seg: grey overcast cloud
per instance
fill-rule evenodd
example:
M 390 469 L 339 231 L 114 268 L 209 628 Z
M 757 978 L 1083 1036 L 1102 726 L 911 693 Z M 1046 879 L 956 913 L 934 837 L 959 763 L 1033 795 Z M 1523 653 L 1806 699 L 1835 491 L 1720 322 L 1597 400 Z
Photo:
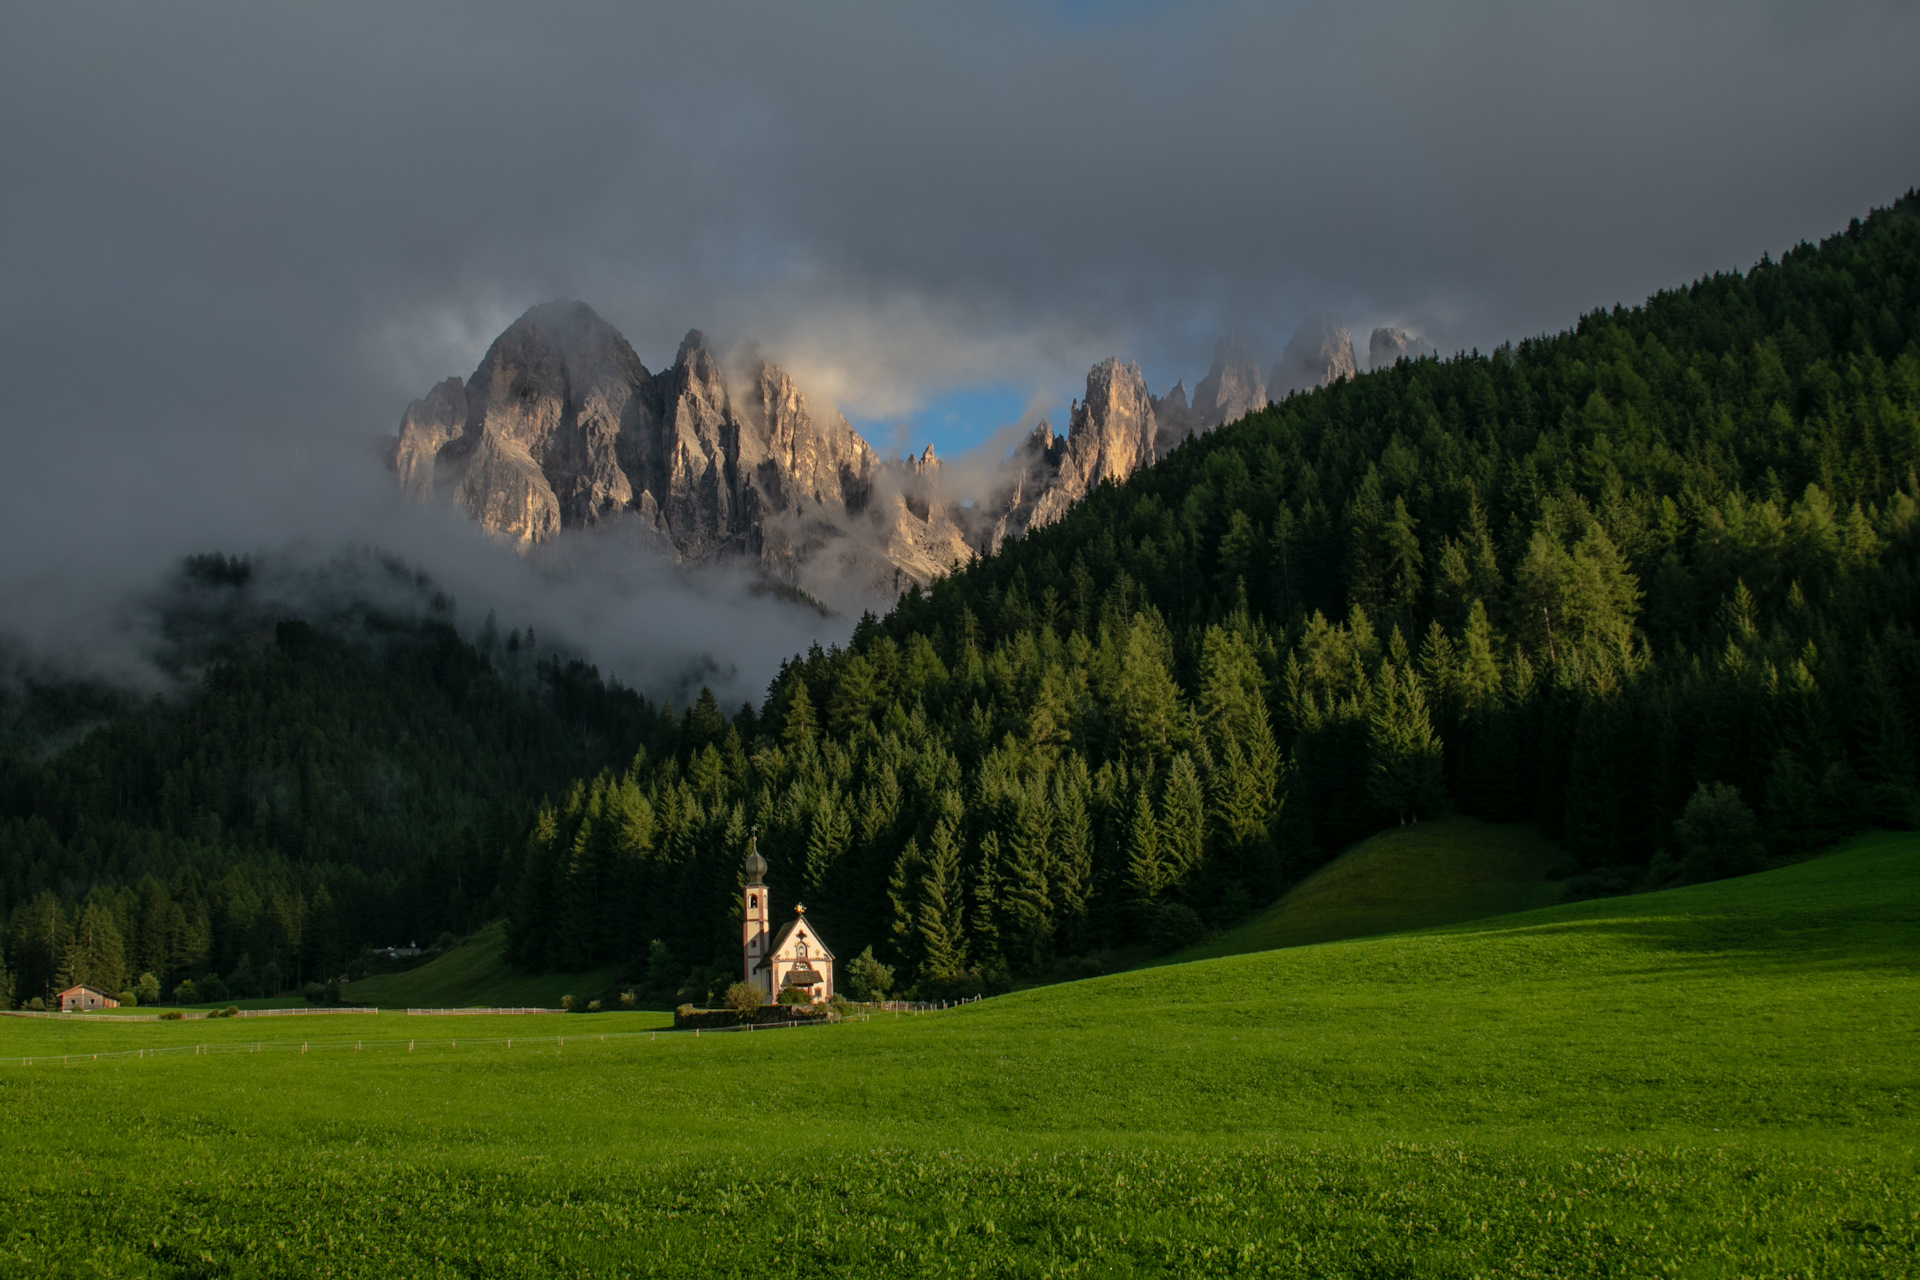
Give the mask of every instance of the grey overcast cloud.
M 658 369 L 688 327 L 761 347 L 860 422 L 900 423 L 875 446 L 919 445 L 926 408 L 987 388 L 1036 407 L 1063 405 L 1098 358 L 1137 358 L 1156 391 L 1204 373 L 1214 339 L 1238 331 L 1270 362 L 1303 315 L 1329 309 L 1355 328 L 1404 323 L 1451 351 L 1565 327 L 1578 315 L 1829 233 L 1920 181 L 1920 8 L 1894 3 L 1381 3 L 1362 4 L 732 4 L 723 6 L 11 5 L 0 11 L 0 427 L 0 600 L 19 650 L 136 678 L 142 639 L 127 603 L 188 551 L 282 549 L 321 560 L 346 543 L 388 547 L 448 583 L 464 612 L 551 626 L 643 686 L 711 653 L 738 693 L 761 688 L 781 654 L 849 626 L 642 568 L 531 569 L 445 515 L 402 506 L 379 457 L 407 402 L 443 376 L 469 373 L 493 335 L 530 304 L 565 295 L 589 301 Z M 978 440 L 1007 424 L 987 415 L 945 430 Z

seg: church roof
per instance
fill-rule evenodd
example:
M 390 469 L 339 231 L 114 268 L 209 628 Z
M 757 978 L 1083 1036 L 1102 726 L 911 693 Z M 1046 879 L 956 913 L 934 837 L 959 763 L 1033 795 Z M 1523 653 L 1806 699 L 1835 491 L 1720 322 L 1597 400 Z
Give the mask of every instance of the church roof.
M 795 917 L 787 922 L 776 934 L 767 953 L 769 956 L 777 954 L 785 945 L 794 932 L 806 921 L 803 914 L 796 913 Z M 823 958 L 831 960 L 834 956 L 830 949 L 819 936 L 817 930 L 810 930 L 809 941 L 817 946 Z

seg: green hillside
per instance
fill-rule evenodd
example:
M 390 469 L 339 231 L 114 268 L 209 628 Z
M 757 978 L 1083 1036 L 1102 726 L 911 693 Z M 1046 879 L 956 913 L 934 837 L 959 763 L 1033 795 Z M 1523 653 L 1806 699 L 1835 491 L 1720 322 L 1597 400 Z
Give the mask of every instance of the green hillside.
M 1029 991 L 931 1015 L 753 1035 L 659 1035 L 660 1016 L 305 1019 L 191 1024 L 0 1020 L 0 1090 L 13 1158 L 0 1168 L 0 1271 L 19 1274 L 640 1276 L 655 1275 L 1586 1277 L 1913 1276 L 1920 1257 L 1920 836 L 1863 836 L 1818 859 L 1744 878 L 1395 935 L 1204 960 Z M 92 1061 L 90 1053 L 195 1045 L 210 1052 Z M 99 1169 L 114 1169 L 114 1195 L 99 1195 Z
M 400 973 L 377 975 L 343 986 L 343 998 L 353 1003 L 403 1009 L 409 1007 L 523 1007 L 558 1008 L 562 995 L 595 996 L 616 980 L 617 965 L 573 973 L 528 975 L 509 967 L 502 957 L 505 942 L 503 925 L 496 922 L 422 966 Z
M 1565 864 L 1565 854 L 1530 826 L 1492 824 L 1464 816 L 1450 816 L 1390 829 L 1355 845 L 1247 923 L 1176 958 L 1190 960 L 1388 933 L 1500 915 L 1557 903 L 1562 895 L 1562 884 L 1550 876 Z

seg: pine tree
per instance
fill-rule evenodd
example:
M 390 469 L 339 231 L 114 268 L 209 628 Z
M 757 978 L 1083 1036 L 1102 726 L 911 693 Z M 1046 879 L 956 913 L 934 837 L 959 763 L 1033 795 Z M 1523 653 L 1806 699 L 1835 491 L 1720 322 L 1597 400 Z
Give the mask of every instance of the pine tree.
M 997 833 L 988 830 L 980 838 L 973 876 L 970 910 L 967 922 L 968 948 L 981 968 L 988 971 L 999 971 L 1005 963 L 1002 945 L 1001 918 L 1003 909 L 1002 886 L 1004 880 L 1001 847 Z
M 1089 805 L 1091 786 L 1084 758 L 1074 753 L 1054 777 L 1052 797 L 1054 850 L 1052 894 L 1061 936 L 1068 947 L 1078 947 L 1083 940 L 1094 885 L 1093 834 Z
M 809 893 L 817 893 L 825 883 L 831 870 L 848 848 L 851 838 L 851 821 L 837 786 L 830 785 L 815 803 L 807 844 L 805 875 L 805 885 Z
M 1173 875 L 1162 850 L 1160 828 L 1147 783 L 1143 781 L 1138 786 L 1131 816 L 1126 829 L 1127 879 L 1131 901 L 1137 906 L 1146 908 L 1158 903 L 1173 882 Z
M 1120 727 L 1125 752 L 1143 762 L 1163 761 L 1170 752 L 1182 721 L 1181 694 L 1171 674 L 1171 653 L 1162 627 L 1152 618 L 1143 614 L 1129 627 L 1111 703 Z
M 782 726 L 782 741 L 790 748 L 799 748 L 813 742 L 818 726 L 805 681 L 796 674 L 790 680 L 791 693 Z
M 1028 966 L 1038 965 L 1052 953 L 1054 905 L 1050 890 L 1053 824 L 1044 787 L 1036 781 L 1030 790 L 1017 794 L 1014 819 L 1006 846 L 1002 894 L 1008 926 L 1007 946 L 1018 963 Z
M 1187 883 L 1199 875 L 1204 865 L 1206 844 L 1205 803 L 1197 770 L 1189 753 L 1182 751 L 1175 755 L 1169 768 L 1162 797 L 1160 832 L 1160 855 L 1174 884 Z
M 1368 798 L 1379 808 L 1395 815 L 1401 824 L 1417 820 L 1422 812 L 1433 813 L 1445 804 L 1440 743 L 1433 732 L 1419 684 L 1411 673 L 1389 662 L 1381 667 L 1367 722 Z
M 910 967 L 924 970 L 920 915 L 920 882 L 927 869 L 916 839 L 909 837 L 895 860 L 888 879 L 889 931 L 893 941 L 894 954 Z
M 727 726 L 726 721 L 710 688 L 703 685 L 694 706 L 688 713 L 684 734 L 684 744 L 694 749 L 715 745 L 723 739 Z
M 935 827 L 920 880 L 916 918 L 922 977 L 936 981 L 954 978 L 965 972 L 967 965 L 966 931 L 964 922 L 965 898 L 959 845 L 950 826 L 943 822 Z

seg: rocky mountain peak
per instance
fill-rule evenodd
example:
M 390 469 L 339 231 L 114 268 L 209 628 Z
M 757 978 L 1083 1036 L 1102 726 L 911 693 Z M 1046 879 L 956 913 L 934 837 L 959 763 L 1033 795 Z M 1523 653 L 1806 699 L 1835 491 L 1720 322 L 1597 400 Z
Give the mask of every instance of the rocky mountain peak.
M 1238 336 L 1229 336 L 1216 344 L 1209 373 L 1195 388 L 1192 405 L 1195 430 L 1205 430 L 1229 421 L 1234 421 L 1266 406 L 1268 397 L 1260 375 L 1258 362 L 1246 341 Z
M 1369 370 L 1387 369 L 1401 359 L 1416 359 L 1435 354 L 1436 349 L 1415 332 L 1395 327 L 1382 327 L 1373 329 L 1369 344 Z
M 1108 477 L 1119 481 L 1152 459 L 1158 429 L 1152 402 L 1137 362 L 1109 358 L 1093 367 L 1087 377 L 1084 400 L 1075 402 L 1069 417 L 1068 440 L 1070 457 L 1081 470 L 1089 490 Z
M 1304 320 L 1287 344 L 1269 379 L 1268 394 L 1271 399 L 1278 400 L 1295 391 L 1312 390 L 1355 375 L 1356 367 L 1351 336 L 1346 326 L 1330 315 L 1317 313 Z
M 686 563 L 739 557 L 821 599 L 858 609 L 1054 520 L 1105 480 L 1122 481 L 1193 434 L 1260 408 L 1267 401 L 1251 351 L 1237 338 L 1222 341 L 1190 404 L 1183 381 L 1159 399 L 1150 395 L 1138 364 L 1109 357 L 1091 368 L 1062 435 L 1043 419 L 985 479 L 954 478 L 929 446 L 919 456 L 883 461 L 832 405 L 813 403 L 793 378 L 769 360 L 738 351 L 722 358 L 698 329 L 687 331 L 669 368 L 651 374 L 619 333 L 584 303 L 565 299 L 529 309 L 497 338 L 468 379 L 448 378 L 407 407 L 390 455 L 399 485 L 418 499 L 452 501 L 505 541 L 525 551 L 573 529 L 616 523 L 636 531 L 640 543 Z M 1336 326 L 1310 341 L 1297 334 L 1288 355 L 1328 377 L 1352 374 L 1351 340 Z
M 704 333 L 698 329 L 689 329 L 683 338 L 676 352 L 674 367 L 687 370 L 690 374 L 705 379 L 719 376 L 718 363 Z

